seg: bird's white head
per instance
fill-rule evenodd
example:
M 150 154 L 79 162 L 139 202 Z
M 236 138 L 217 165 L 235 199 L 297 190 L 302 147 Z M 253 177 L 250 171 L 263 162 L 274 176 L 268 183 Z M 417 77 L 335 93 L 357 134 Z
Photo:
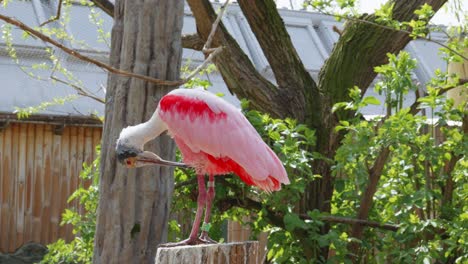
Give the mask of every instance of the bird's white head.
M 143 147 L 147 139 L 143 140 L 138 136 L 142 136 L 137 133 L 139 129 L 138 126 L 124 128 L 120 134 L 118 141 L 117 139 L 116 152 L 117 158 L 121 164 L 125 165 L 128 168 L 134 168 L 152 165 L 172 166 L 179 167 L 186 167 L 186 165 L 182 163 L 167 161 L 161 158 L 153 152 L 143 150 Z

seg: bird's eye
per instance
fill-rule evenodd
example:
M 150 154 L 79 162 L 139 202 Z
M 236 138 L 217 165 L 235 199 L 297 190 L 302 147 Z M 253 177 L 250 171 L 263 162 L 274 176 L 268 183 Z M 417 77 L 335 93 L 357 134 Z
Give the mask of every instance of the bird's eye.
M 131 160 L 127 159 L 126 162 L 126 163 L 128 166 L 132 165 L 132 164 Z

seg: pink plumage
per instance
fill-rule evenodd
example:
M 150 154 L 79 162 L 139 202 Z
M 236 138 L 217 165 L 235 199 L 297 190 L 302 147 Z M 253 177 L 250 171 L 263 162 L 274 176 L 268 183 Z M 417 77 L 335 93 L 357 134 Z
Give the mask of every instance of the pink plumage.
M 195 168 L 198 174 L 222 175 L 232 172 L 236 174 L 247 184 L 256 186 L 268 192 L 279 190 L 282 184 L 290 184 L 287 174 L 281 162 L 274 152 L 266 145 L 253 127 L 238 109 L 211 93 L 197 89 L 176 89 L 165 96 L 161 99 L 155 114 L 164 122 L 169 134 L 173 137 L 181 152 L 185 163 Z

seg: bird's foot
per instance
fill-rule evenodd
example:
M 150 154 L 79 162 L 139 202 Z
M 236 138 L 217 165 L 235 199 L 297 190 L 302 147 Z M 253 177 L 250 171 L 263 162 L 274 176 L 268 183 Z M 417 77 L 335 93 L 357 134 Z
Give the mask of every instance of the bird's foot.
M 199 239 L 205 242 L 205 244 L 217 244 L 218 242 L 210 238 L 207 232 L 203 231 L 200 236 Z
M 183 246 L 192 245 L 206 244 L 210 243 L 200 238 L 194 237 L 189 237 L 189 238 L 179 242 L 174 242 L 162 244 L 161 244 L 158 246 L 164 248 L 173 247 Z

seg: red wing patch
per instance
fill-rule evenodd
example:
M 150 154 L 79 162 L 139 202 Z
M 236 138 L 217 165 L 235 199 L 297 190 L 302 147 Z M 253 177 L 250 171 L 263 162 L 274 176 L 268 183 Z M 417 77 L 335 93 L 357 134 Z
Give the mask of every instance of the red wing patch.
M 170 94 L 163 97 L 159 103 L 160 109 L 164 112 L 178 113 L 180 115 L 184 116 L 188 116 L 191 121 L 195 120 L 199 118 L 207 117 L 211 121 L 219 119 L 226 118 L 226 113 L 222 112 L 216 114 L 204 101 L 197 99 L 184 96 Z
M 220 173 L 224 174 L 227 172 L 232 172 L 239 176 L 247 185 L 251 185 L 256 186 L 262 189 L 270 192 L 274 190 L 280 190 L 280 184 L 278 180 L 271 176 L 270 176 L 264 180 L 258 181 L 254 180 L 251 175 L 248 174 L 243 167 L 242 167 L 237 163 L 231 159 L 227 158 L 216 158 L 208 154 L 206 154 L 208 158 L 211 163 L 216 165 L 220 169 L 218 169 Z

